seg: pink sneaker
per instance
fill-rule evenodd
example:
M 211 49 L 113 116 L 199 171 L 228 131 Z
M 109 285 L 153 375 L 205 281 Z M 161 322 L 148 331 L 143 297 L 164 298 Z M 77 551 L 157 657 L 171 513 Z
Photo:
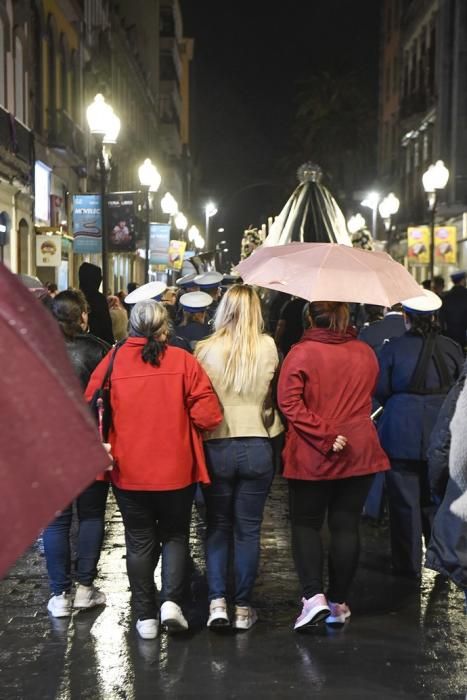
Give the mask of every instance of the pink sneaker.
M 330 614 L 325 620 L 326 624 L 333 625 L 343 625 L 346 621 L 351 616 L 351 612 L 349 608 L 346 603 L 341 603 L 343 604 L 329 602 Z
M 331 611 L 324 594 L 317 594 L 309 599 L 302 598 L 303 607 L 300 615 L 297 619 L 294 626 L 295 630 L 318 623 L 318 622 L 322 621 L 330 615 Z

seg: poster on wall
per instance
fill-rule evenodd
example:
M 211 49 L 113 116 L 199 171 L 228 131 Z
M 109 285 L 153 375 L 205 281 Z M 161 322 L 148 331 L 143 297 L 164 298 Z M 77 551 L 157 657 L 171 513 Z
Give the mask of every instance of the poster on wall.
M 36 265 L 39 267 L 59 267 L 61 263 L 62 244 L 62 240 L 60 236 L 36 235 Z
M 126 253 L 135 251 L 136 247 L 137 217 L 137 193 L 131 192 L 125 193 L 112 193 L 106 196 L 105 204 L 106 208 L 106 233 L 109 253 Z
M 422 226 L 418 227 L 408 227 L 408 258 L 409 264 L 428 264 L 430 260 L 430 228 L 427 226 Z
M 170 224 L 150 223 L 150 264 L 155 265 L 168 267 L 169 263 L 170 230 L 171 230 Z
M 102 245 L 102 222 L 101 199 L 100 195 L 94 194 L 86 194 L 82 195 L 73 195 L 73 215 L 72 219 L 74 240 L 73 245 L 74 252 L 77 254 L 92 253 L 91 254 L 101 253 Z
M 169 267 L 174 270 L 181 270 L 183 266 L 183 262 L 186 245 L 186 241 L 175 240 L 171 240 L 169 248 Z
M 448 226 L 444 227 L 435 227 L 435 262 L 438 264 L 455 265 L 457 262 L 457 228 L 454 226 Z

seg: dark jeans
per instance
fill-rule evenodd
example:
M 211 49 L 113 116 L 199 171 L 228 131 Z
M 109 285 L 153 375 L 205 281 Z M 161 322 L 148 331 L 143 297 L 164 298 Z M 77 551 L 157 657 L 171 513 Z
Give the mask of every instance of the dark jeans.
M 96 481 L 87 488 L 76 500 L 79 525 L 77 545 L 76 579 L 80 583 L 87 586 L 92 584 L 97 574 L 97 566 L 100 555 L 104 534 L 106 501 L 109 486 L 107 482 L 100 482 Z M 59 595 L 63 592 L 69 592 L 72 586 L 71 567 L 71 556 L 70 535 L 73 513 L 71 504 L 44 530 L 43 537 L 44 548 L 49 579 L 51 588 L 54 595 Z
M 268 438 L 246 437 L 206 441 L 205 446 L 208 468 L 212 483 L 205 490 L 207 514 L 207 538 L 206 545 L 207 575 L 210 600 L 225 597 L 226 593 L 230 543 L 233 537 L 235 584 L 235 604 L 240 605 L 249 605 L 257 572 L 260 548 L 260 533 L 264 507 L 274 474 L 272 447 Z
M 321 532 L 327 511 L 330 543 L 328 558 L 329 589 L 328 597 L 331 602 L 342 603 L 346 601 L 357 567 L 360 547 L 359 524 L 362 509 L 373 479 L 373 474 L 343 479 L 312 481 L 289 479 L 289 497 L 292 534 L 292 547 L 295 564 L 304 595 L 307 599 L 324 592 L 323 577 L 324 556 Z
M 162 550 L 162 583 L 161 600 L 174 602 L 180 604 L 183 596 L 188 555 L 189 529 L 195 484 L 181 489 L 164 491 L 133 491 L 113 488 L 124 521 L 127 556 L 127 569 L 135 613 L 139 619 L 150 619 L 158 617 L 158 608 L 154 575 Z
M 386 481 L 390 521 L 390 526 L 392 561 L 394 571 L 419 576 L 421 572 L 423 556 L 422 549 L 422 536 L 427 547 L 431 536 L 431 527 L 436 509 L 431 497 L 429 484 L 427 463 L 423 461 L 407 460 L 391 460 L 391 470 L 386 473 Z

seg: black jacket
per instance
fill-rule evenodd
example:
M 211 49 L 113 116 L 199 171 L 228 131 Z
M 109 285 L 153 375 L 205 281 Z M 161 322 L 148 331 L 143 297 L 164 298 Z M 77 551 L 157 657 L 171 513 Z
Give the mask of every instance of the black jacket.
M 444 297 L 439 316 L 443 333 L 457 342 L 464 349 L 467 341 L 466 335 L 467 331 L 467 288 L 456 284 Z
M 426 554 L 426 566 L 450 578 L 461 588 L 467 589 L 467 552 L 465 545 L 467 538 L 467 523 L 451 512 L 450 507 L 453 501 L 461 495 L 460 489 L 449 476 L 449 455 L 451 438 L 450 425 L 459 395 L 465 383 L 467 374 L 467 362 L 459 379 L 446 398 L 443 404 L 433 431 L 428 453 L 429 475 L 431 489 L 436 499 L 441 501 L 433 523 L 431 539 Z
M 89 328 L 91 333 L 113 346 L 114 340 L 111 318 L 106 297 L 98 290 L 102 280 L 101 270 L 98 266 L 84 262 L 79 269 L 79 278 L 80 288 L 85 295 L 90 308 L 89 321 Z
M 110 345 L 91 334 L 83 334 L 75 337 L 74 341 L 66 341 L 66 345 L 69 357 L 76 374 L 81 382 L 83 389 L 87 386 L 91 374 L 110 349 Z

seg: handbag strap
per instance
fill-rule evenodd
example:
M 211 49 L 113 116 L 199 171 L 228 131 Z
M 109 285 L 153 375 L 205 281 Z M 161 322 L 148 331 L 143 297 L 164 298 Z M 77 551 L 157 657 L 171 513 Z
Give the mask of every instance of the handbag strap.
M 123 345 L 125 342 L 125 340 L 118 342 L 114 349 L 106 372 L 101 385 L 101 391 L 107 387 L 107 384 L 110 389 L 110 384 L 111 376 L 113 369 L 115 358 L 118 351 Z

